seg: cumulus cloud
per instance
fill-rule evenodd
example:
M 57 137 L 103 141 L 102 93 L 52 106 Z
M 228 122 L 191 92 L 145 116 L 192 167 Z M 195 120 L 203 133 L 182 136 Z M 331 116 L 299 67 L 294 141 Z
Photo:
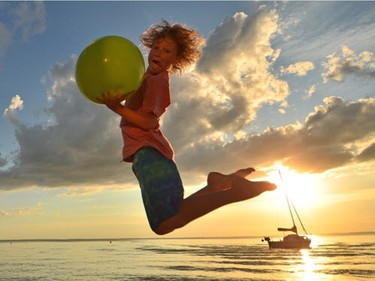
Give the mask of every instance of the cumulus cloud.
M 342 46 L 342 51 L 341 56 L 334 53 L 328 56 L 327 57 L 327 62 L 323 62 L 322 65 L 328 70 L 321 75 L 325 84 L 330 80 L 340 82 L 344 81 L 346 76 L 351 75 L 355 75 L 359 77 L 368 78 L 375 78 L 375 58 L 373 53 L 368 51 L 364 51 L 357 55 L 351 49 L 346 46 Z
M 186 153 L 184 161 L 184 168 L 190 171 L 195 169 L 194 159 L 199 159 L 202 167 L 207 167 L 230 171 L 234 165 L 242 166 L 251 164 L 257 167 L 262 167 L 278 162 L 302 172 L 320 172 L 357 162 L 375 160 L 374 149 L 375 109 L 375 99 L 363 99 L 356 102 L 346 101 L 338 97 L 331 97 L 324 100 L 324 104 L 316 107 L 314 111 L 307 116 L 303 124 L 298 123 L 276 128 L 269 128 L 262 133 L 249 135 L 244 138 L 236 140 L 225 145 L 218 143 L 199 144 Z
M 35 35 L 43 34 L 47 28 L 46 23 L 46 10 L 43 2 L 39 1 L 21 1 L 23 2 L 5 3 L 0 6 L 1 10 L 5 11 L 11 15 L 10 21 L 6 23 L 0 20 L 0 58 L 4 56 L 15 39 L 19 38 L 25 42 L 29 41 Z
M 279 52 L 272 49 L 270 41 L 278 30 L 277 13 L 261 8 L 254 16 L 239 13 L 227 18 L 209 37 L 200 62 L 195 70 L 180 77 L 174 77 L 172 81 L 173 103 L 163 122 L 163 130 L 173 143 L 177 158 L 184 159 L 194 146 L 226 143 L 229 139 L 240 138 L 245 135 L 244 130 L 255 117 L 258 109 L 264 104 L 283 103 L 289 92 L 287 83 L 271 74 L 269 70 Z M 127 182 L 134 183 L 134 175 L 120 163 L 122 142 L 118 126 L 119 118 L 107 109 L 90 103 L 79 94 L 74 77 L 75 57 L 71 57 L 66 63 L 53 65 L 49 72 L 51 85 L 47 95 L 50 104 L 44 111 L 49 120 L 46 124 L 27 126 L 13 114 L 13 124 L 19 149 L 14 155 L 14 167 L 0 173 L 0 178 L 3 183 L 2 188 L 10 188 L 36 186 L 82 186 L 100 186 Z
M 43 111 L 49 119 L 47 123 L 28 126 L 18 119 L 16 114 L 9 109 L 19 107 L 21 103 L 16 97 L 7 111 L 7 117 L 12 116 L 11 122 L 14 127 L 15 135 L 19 148 L 14 154 L 14 166 L 7 170 L 0 173 L 1 188 L 5 189 L 20 188 L 35 186 L 60 187 L 83 186 L 94 186 L 110 185 L 122 175 L 123 167 L 120 163 L 121 157 L 121 138 L 118 126 L 118 118 L 104 108 L 90 103 L 78 92 L 74 77 L 74 71 L 76 59 L 73 55 L 67 62 L 52 66 L 49 72 L 51 83 L 51 87 L 47 94 L 50 103 Z
M 312 85 L 307 91 L 306 93 L 308 98 L 310 98 L 316 91 L 316 85 Z
M 306 148 L 294 156 L 288 158 L 286 162 L 301 169 L 310 169 L 318 172 L 348 164 L 354 161 L 371 160 L 375 159 L 364 159 L 360 157 L 361 152 L 369 148 L 362 145 L 362 141 L 370 139 L 374 140 L 375 116 L 375 98 L 361 99 L 358 102 L 346 101 L 338 97 L 330 97 L 324 99 L 324 105 L 317 106 L 314 112 L 309 114 L 305 121 L 305 124 L 298 137 L 301 142 Z
M 176 159 L 182 173 L 188 173 L 189 177 L 183 177 L 185 184 L 200 183 L 209 170 L 231 171 L 236 168 L 250 165 L 265 167 L 277 161 L 301 171 L 323 171 L 356 161 L 370 161 L 374 158 L 371 137 L 375 127 L 375 99 L 366 99 L 350 102 L 337 97 L 328 98 L 309 115 L 303 124 L 298 123 L 276 128 L 270 128 L 258 134 L 249 134 L 247 130 L 256 117 L 257 112 L 263 105 L 276 104 L 282 109 L 289 93 L 288 84 L 274 75 L 270 71 L 280 52 L 272 48 L 270 41 L 278 31 L 278 17 L 276 12 L 262 8 L 254 15 L 239 13 L 227 18 L 210 35 L 200 61 L 194 70 L 181 76 L 174 76 L 172 80 L 172 104 L 163 119 L 163 131 L 171 141 L 176 151 Z M 120 163 L 122 143 L 118 117 L 106 108 L 91 103 L 80 94 L 74 79 L 76 56 L 71 56 L 67 61 L 53 65 L 49 71 L 50 88 L 47 93 L 47 104 L 43 111 L 48 120 L 44 123 L 27 125 L 18 118 L 16 109 L 22 107 L 21 98 L 15 98 L 7 110 L 6 117 L 11 121 L 19 149 L 6 158 L 15 164 L 0 173 L 1 189 L 13 189 L 37 186 L 74 188 L 74 192 L 85 192 L 119 184 L 123 186 L 138 186 L 128 164 Z
M 0 168 L 5 166 L 7 164 L 7 160 L 3 157 L 2 156 L 0 152 Z
M 278 103 L 280 107 L 286 106 L 285 98 L 289 95 L 288 84 L 271 73 L 270 69 L 279 54 L 279 50 L 274 50 L 271 46 L 271 40 L 278 31 L 278 14 L 274 11 L 269 11 L 262 7 L 255 15 L 251 16 L 244 13 L 237 13 L 225 19 L 222 24 L 215 29 L 207 40 L 202 56 L 193 72 L 180 77 L 175 77 L 172 84 L 173 98 L 173 105 L 165 119 L 165 127 L 167 135 L 175 135 L 174 144 L 177 152 L 186 149 L 201 142 L 214 141 L 232 138 L 247 127 L 256 117 L 257 110 L 266 104 Z M 195 136 L 190 139 L 186 136 Z
M 13 10 L 14 24 L 14 28 L 16 31 L 20 31 L 22 39 L 27 42 L 31 37 L 35 35 L 44 33 L 46 29 L 46 13 L 44 3 L 39 1 L 31 2 L 24 1 L 19 3 Z
M 314 65 L 312 62 L 308 61 L 303 61 L 305 62 L 298 62 L 294 64 L 290 65 L 286 68 L 282 67 L 281 68 L 280 72 L 284 74 L 295 74 L 298 76 L 306 76 L 308 71 L 312 70 L 314 69 Z
M 16 126 L 19 122 L 15 114 L 13 113 L 17 110 L 21 110 L 23 107 L 23 101 L 19 95 L 15 95 L 11 100 L 11 101 L 10 105 L 4 110 L 4 115 L 10 123 L 11 123 Z
M 11 103 L 5 111 L 4 114 L 9 111 L 13 111 L 17 109 L 22 109 L 23 107 L 23 101 L 19 95 L 17 95 L 11 99 Z
M 11 43 L 12 39 L 12 35 L 11 33 L 4 24 L 0 22 L 0 58 L 5 54 Z

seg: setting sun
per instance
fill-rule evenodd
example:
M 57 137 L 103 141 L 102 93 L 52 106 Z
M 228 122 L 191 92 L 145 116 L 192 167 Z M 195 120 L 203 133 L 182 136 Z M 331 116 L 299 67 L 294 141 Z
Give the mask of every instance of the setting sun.
M 272 171 L 269 175 L 273 182 L 275 182 L 278 186 L 277 192 L 283 195 L 287 194 L 290 200 L 296 205 L 300 208 L 308 208 L 313 206 L 315 202 L 316 198 L 315 194 L 316 188 L 316 176 L 311 174 L 299 173 L 295 171 L 281 165 L 282 164 L 277 164 L 274 171 Z

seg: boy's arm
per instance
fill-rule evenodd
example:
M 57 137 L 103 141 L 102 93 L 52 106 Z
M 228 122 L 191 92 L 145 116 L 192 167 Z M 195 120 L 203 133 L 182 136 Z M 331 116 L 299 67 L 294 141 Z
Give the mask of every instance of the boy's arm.
M 149 130 L 155 128 L 158 122 L 158 118 L 153 113 L 149 112 L 141 112 L 135 111 L 125 106 L 121 103 L 124 98 L 120 96 L 120 94 L 111 95 L 110 93 L 102 94 L 102 98 L 98 100 L 106 105 L 111 110 L 127 120 L 129 122 L 139 127 L 144 130 Z

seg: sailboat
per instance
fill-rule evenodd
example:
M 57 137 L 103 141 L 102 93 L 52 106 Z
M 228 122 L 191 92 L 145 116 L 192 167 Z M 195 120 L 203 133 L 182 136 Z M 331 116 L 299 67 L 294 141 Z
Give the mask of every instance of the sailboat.
M 291 228 L 284 228 L 280 227 L 276 229 L 279 231 L 286 232 L 291 232 L 295 234 L 289 234 L 283 237 L 283 239 L 277 240 L 273 240 L 269 237 L 264 237 L 263 241 L 267 241 L 270 249 L 310 249 L 311 239 L 306 236 L 307 232 L 293 203 L 288 196 L 286 192 L 285 195 L 293 225 Z M 297 217 L 306 235 L 299 235 L 295 222 L 293 211 Z M 283 182 L 283 180 L 280 171 L 279 172 L 280 177 Z M 291 205 L 294 209 L 292 211 Z

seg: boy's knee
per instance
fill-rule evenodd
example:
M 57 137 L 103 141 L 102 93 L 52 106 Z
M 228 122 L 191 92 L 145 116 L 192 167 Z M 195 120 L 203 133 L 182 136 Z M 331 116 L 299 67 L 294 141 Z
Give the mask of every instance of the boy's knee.
M 184 221 L 179 214 L 176 215 L 160 223 L 160 225 L 155 229 L 153 229 L 154 233 L 155 233 L 158 235 L 164 235 L 174 231 L 174 230 L 182 227 L 186 225 L 185 219 Z
M 173 231 L 175 229 L 163 227 L 161 224 L 159 227 L 153 230 L 154 233 L 158 235 L 165 235 Z

